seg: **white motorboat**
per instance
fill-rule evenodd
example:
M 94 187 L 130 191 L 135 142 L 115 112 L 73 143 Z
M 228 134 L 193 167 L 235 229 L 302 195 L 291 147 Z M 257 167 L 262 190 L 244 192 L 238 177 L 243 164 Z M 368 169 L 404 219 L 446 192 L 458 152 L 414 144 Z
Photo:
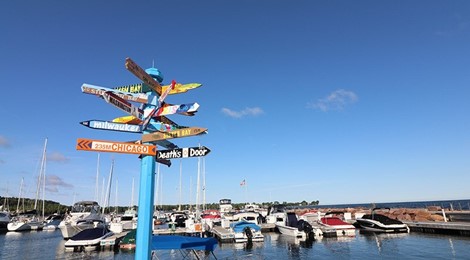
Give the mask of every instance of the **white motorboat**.
M 281 234 L 295 237 L 304 240 L 311 240 L 322 237 L 322 232 L 320 228 L 313 227 L 306 221 L 302 219 L 298 220 L 296 214 L 293 212 L 287 212 L 286 214 L 285 223 L 275 223 L 276 227 Z
M 233 231 L 234 235 L 234 240 L 236 243 L 251 242 L 260 242 L 264 241 L 264 235 L 262 235 L 261 231 L 261 227 L 251 222 L 246 221 L 242 220 L 243 221 L 235 222 L 230 224 L 230 229 Z
M 120 218 L 120 223 L 122 223 L 122 226 L 123 230 L 129 230 L 136 229 L 137 227 L 137 221 L 138 217 L 137 212 L 134 208 L 129 208 L 131 209 L 126 210 L 122 216 Z
M 84 250 L 86 251 L 95 250 L 100 244 L 102 240 L 109 237 L 115 234 L 109 230 L 105 227 L 97 227 L 83 230 L 79 232 L 68 240 L 64 244 L 67 251 L 71 250 L 76 251 L 80 251 Z
M 287 215 L 286 214 L 284 207 L 279 205 L 274 205 L 268 209 L 268 212 L 266 218 L 266 223 L 273 224 L 279 223 L 280 224 L 284 224 L 286 220 Z
M 222 215 L 225 213 L 231 212 L 233 208 L 233 207 L 231 203 L 231 199 L 220 199 L 219 202 L 219 210 Z
M 236 212 L 231 212 L 229 213 L 225 213 L 223 216 L 223 218 L 228 220 L 231 222 L 236 222 L 244 220 L 255 224 L 260 224 L 261 222 L 261 218 L 259 213 L 251 212 L 240 212 L 234 213 Z
M 44 221 L 44 225 L 43 230 L 47 230 L 52 231 L 57 229 L 59 225 L 63 218 L 63 215 L 55 213 L 46 218 Z
M 7 230 L 7 226 L 10 221 L 11 221 L 11 217 L 8 211 L 1 211 L 0 214 L 0 231 L 2 231 Z
M 326 227 L 328 229 L 332 229 L 336 232 L 332 232 L 333 236 L 339 237 L 344 236 L 348 236 L 352 237 L 356 235 L 356 227 L 351 224 L 338 217 L 344 214 L 343 212 L 337 212 L 331 211 L 333 212 L 329 212 L 325 213 L 325 216 L 320 218 L 319 224 L 322 226 Z M 325 232 L 323 236 L 326 236 Z
M 376 211 L 383 210 L 390 210 L 390 208 L 375 208 L 371 210 L 371 214 L 367 214 L 362 216 L 361 218 L 357 218 L 355 225 L 359 227 L 363 231 L 375 232 L 388 233 L 408 233 L 410 230 L 408 226 L 402 222 L 398 220 L 392 219 L 384 215 L 376 213 Z
M 88 229 L 99 227 L 104 227 L 106 225 L 106 221 L 104 217 L 100 212 L 100 207 L 97 202 L 93 201 L 81 201 L 74 204 L 71 211 L 67 213 L 64 219 L 60 222 L 59 227 L 64 238 L 65 239 L 71 238 L 73 236 L 83 230 Z
M 36 215 L 36 210 L 31 210 L 33 211 L 26 212 L 17 216 L 13 217 L 10 222 L 7 226 L 8 231 L 23 231 L 40 230 L 43 228 L 43 224 L 38 218 Z

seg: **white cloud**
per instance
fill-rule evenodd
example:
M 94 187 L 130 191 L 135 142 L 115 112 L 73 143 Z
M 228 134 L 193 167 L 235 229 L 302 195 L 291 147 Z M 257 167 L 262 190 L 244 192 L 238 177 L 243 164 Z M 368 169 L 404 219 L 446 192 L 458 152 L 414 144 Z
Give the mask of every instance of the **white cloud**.
M 228 116 L 235 118 L 241 118 L 245 116 L 257 116 L 263 114 L 264 112 L 261 108 L 257 107 L 252 107 L 254 108 L 246 108 L 240 111 L 236 111 L 226 108 L 222 108 L 221 112 Z
M 59 177 L 55 175 L 46 175 L 46 190 L 50 191 L 51 192 L 58 192 L 58 187 L 61 187 L 70 188 L 74 186 L 65 182 Z
M 0 136 L 0 147 L 2 147 L 6 148 L 10 147 L 10 143 L 9 140 L 7 140 L 4 136 Z
M 345 90 L 344 89 L 340 89 L 331 93 L 324 98 L 317 100 L 316 102 L 307 104 L 307 107 L 320 110 L 325 112 L 331 110 L 342 110 L 346 106 L 354 103 L 358 101 L 358 96 L 354 92 Z
M 50 161 L 60 162 L 64 163 L 69 161 L 69 158 L 68 158 L 63 155 L 59 153 L 55 152 L 56 153 L 53 153 L 49 155 L 48 154 L 47 160 Z

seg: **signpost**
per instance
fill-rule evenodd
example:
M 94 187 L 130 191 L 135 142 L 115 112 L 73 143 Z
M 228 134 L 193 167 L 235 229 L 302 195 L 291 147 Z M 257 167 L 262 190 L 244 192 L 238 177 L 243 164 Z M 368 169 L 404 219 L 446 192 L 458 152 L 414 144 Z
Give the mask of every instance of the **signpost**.
M 158 69 L 152 68 L 145 71 L 129 58 L 126 58 L 126 68 L 144 83 L 120 87 L 116 89 L 112 89 L 85 84 L 82 85 L 82 93 L 98 95 L 104 98 L 106 102 L 131 115 L 117 118 L 112 122 L 100 120 L 90 120 L 79 123 L 93 129 L 128 132 L 133 133 L 143 133 L 140 143 L 130 142 L 119 142 L 87 139 L 81 138 L 77 139 L 76 150 L 136 154 L 140 154 L 141 164 L 138 211 L 139 216 L 136 237 L 136 248 L 135 259 L 151 259 L 152 226 L 153 218 L 155 167 L 155 162 L 171 166 L 171 159 L 176 158 L 197 157 L 207 155 L 211 151 L 206 147 L 197 147 L 181 148 L 166 139 L 192 136 L 207 133 L 207 128 L 193 127 L 184 127 L 180 126 L 163 115 L 173 114 L 177 113 L 192 116 L 197 111 L 199 104 L 195 103 L 179 105 L 164 104 L 164 99 L 170 94 L 182 93 L 202 85 L 198 83 L 184 84 L 177 84 L 174 80 L 170 86 L 160 86 L 163 77 Z M 171 150 L 162 151 L 157 159 L 157 148 L 156 144 Z M 128 101 L 144 103 L 141 110 Z
M 76 149 L 79 150 L 91 151 L 110 152 L 118 153 L 135 154 L 152 155 L 156 155 L 156 146 L 154 145 L 137 144 L 133 143 L 119 142 L 109 141 L 95 140 L 79 138 L 77 140 Z
M 168 139 L 185 137 L 198 135 L 200 134 L 204 134 L 207 130 L 207 128 L 192 127 L 188 127 L 188 128 L 179 129 L 167 132 L 156 132 L 142 135 L 142 140 L 144 143 L 147 142 L 152 142 L 160 140 Z
M 180 158 L 197 157 L 205 156 L 210 153 L 210 149 L 204 146 L 200 146 L 202 147 L 195 147 L 183 148 L 168 150 L 161 150 L 157 151 L 157 155 L 156 158 L 159 159 L 176 159 Z

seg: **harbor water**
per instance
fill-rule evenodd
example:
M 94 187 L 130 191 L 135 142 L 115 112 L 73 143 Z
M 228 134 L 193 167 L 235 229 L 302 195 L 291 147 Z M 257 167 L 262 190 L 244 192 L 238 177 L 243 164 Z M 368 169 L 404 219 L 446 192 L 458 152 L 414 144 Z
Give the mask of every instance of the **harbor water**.
M 242 243 L 238 244 L 230 243 L 219 244 L 214 252 L 217 259 L 470 259 L 470 237 L 416 233 L 402 234 L 362 234 L 358 232 L 354 238 L 325 238 L 309 243 L 302 242 L 291 237 L 272 232 L 265 232 L 265 242 L 254 243 L 250 245 Z M 134 259 L 134 252 L 129 252 L 106 250 L 95 252 L 66 252 L 63 239 L 59 230 L 54 231 L 24 232 L 10 232 L 0 234 L 0 259 L 126 259 Z M 176 250 L 155 251 L 157 259 L 183 259 L 182 253 Z M 201 259 L 216 259 L 211 255 L 205 255 L 204 252 L 200 252 Z

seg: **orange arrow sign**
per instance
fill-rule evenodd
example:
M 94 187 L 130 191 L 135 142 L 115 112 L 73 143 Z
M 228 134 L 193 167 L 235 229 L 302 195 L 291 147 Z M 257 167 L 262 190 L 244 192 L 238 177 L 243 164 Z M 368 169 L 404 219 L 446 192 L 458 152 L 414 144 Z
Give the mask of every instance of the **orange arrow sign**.
M 131 143 L 109 141 L 95 140 L 79 138 L 77 141 L 76 149 L 78 150 L 93 151 L 110 152 L 132 154 L 140 154 L 156 156 L 156 150 L 157 150 L 155 145 L 147 145 Z
M 167 132 L 156 132 L 148 134 L 144 134 L 142 137 L 142 141 L 145 142 L 151 142 L 168 139 L 184 137 L 192 136 L 205 133 L 207 130 L 207 128 L 191 127 L 187 127 L 189 128 L 179 129 Z

